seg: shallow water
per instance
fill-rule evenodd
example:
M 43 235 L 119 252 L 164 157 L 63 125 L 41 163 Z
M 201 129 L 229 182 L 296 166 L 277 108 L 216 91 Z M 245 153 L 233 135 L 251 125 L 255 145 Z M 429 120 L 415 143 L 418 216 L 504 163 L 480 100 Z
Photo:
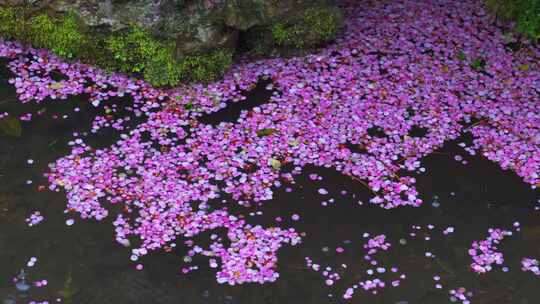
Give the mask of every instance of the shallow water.
M 247 303 L 341 303 L 343 291 L 360 280 L 369 279 L 365 269 L 372 268 L 364 260 L 363 233 L 385 234 L 392 245 L 390 250 L 377 255 L 386 268 L 395 266 L 408 275 L 399 287 L 387 287 L 376 295 L 358 289 L 350 303 L 450 303 L 448 290 L 463 287 L 474 293 L 471 303 L 538 303 L 540 296 L 540 278 L 520 270 L 520 260 L 524 257 L 540 258 L 540 211 L 534 211 L 539 194 L 514 174 L 479 156 L 464 156 L 468 163 L 464 165 L 454 160 L 455 154 L 468 155 L 456 144 L 469 139 L 461 138 L 448 144 L 422 161 L 427 172 L 417 176 L 417 188 L 425 202 L 420 208 L 404 207 L 387 211 L 369 204 L 358 205 L 358 201 L 368 202 L 371 194 L 362 184 L 330 169 L 308 167 L 298 179 L 291 192 L 285 192 L 285 185 L 275 191 L 274 199 L 249 208 L 231 204 L 231 213 L 244 214 L 252 224 L 292 227 L 306 234 L 301 245 L 293 247 L 286 246 L 279 251 L 279 281 L 267 285 L 249 284 L 232 287 L 216 283 L 215 270 L 210 269 L 205 258 L 195 257 L 191 265 L 200 265 L 200 269 L 186 275 L 180 274 L 180 268 L 186 265 L 182 259 L 187 250 L 181 247 L 173 253 L 155 252 L 144 259 L 145 270 L 137 271 L 129 260 L 130 250 L 115 242 L 109 219 L 102 223 L 75 218 L 75 225 L 67 227 L 64 212 L 66 200 L 64 194 L 38 190 L 39 185 L 47 185 L 43 174 L 47 169 L 47 164 L 68 153 L 67 142 L 73 133 L 87 130 L 95 113 L 82 96 L 63 102 L 45 102 L 47 114 L 23 125 L 22 137 L 14 138 L 0 134 L 0 301 L 14 296 L 16 303 L 26 303 L 30 300 L 54 300 L 60 297 L 64 303 L 90 304 L 105 303 Z M 478 275 L 469 270 L 471 259 L 467 252 L 473 240 L 484 239 L 490 227 L 510 229 L 515 221 L 520 221 L 522 230 L 505 239 L 500 246 L 510 271 L 504 273 L 499 265 L 486 275 Z M 206 123 L 217 124 L 221 121 L 228 121 L 242 109 L 248 109 L 268 96 L 268 92 L 260 88 L 246 100 L 202 119 Z M 4 69 L 0 77 L 0 111 L 23 112 L 38 107 L 10 102 L 16 99 L 14 89 L 4 80 L 8 77 Z M 12 281 L 22 267 L 28 271 L 30 281 L 48 279 L 48 285 L 42 288 L 32 287 L 27 294 L 18 293 Z M 305 266 L 306 255 L 322 266 L 330 266 L 343 277 L 332 286 L 326 286 L 322 275 Z M 88 142 L 94 146 L 107 146 L 116 140 L 116 133 L 102 133 Z M 45 216 L 45 221 L 34 227 L 28 227 L 24 221 L 36 209 Z M 441 231 L 448 226 L 455 226 L 455 233 L 445 236 Z M 323 176 L 322 181 L 311 181 L 308 176 L 311 172 Z M 442 289 L 435 289 L 434 275 L 441 276 Z M 25 264 L 33 256 L 38 258 L 36 266 L 29 268 Z M 53 113 L 68 114 L 68 119 L 51 119 Z M 322 186 L 330 192 L 325 197 L 316 192 Z M 325 207 L 320 203 L 333 197 L 335 202 Z M 432 206 L 433 196 L 438 196 L 439 207 Z M 380 278 L 394 278 L 396 274 L 384 273 Z M 77 115 L 71 110 L 77 106 L 83 109 Z M 432 252 L 437 258 L 426 258 L 425 252 Z M 290 220 L 295 213 L 301 216 L 299 221 Z M 250 212 L 262 211 L 262 215 L 249 216 Z M 334 251 L 339 245 L 346 250 L 342 253 Z M 283 217 L 283 222 L 276 223 L 275 216 Z M 404 246 L 399 243 L 401 238 L 408 240 Z M 425 228 L 429 223 L 436 227 L 432 230 Z M 413 224 L 421 226 L 420 230 L 412 229 Z M 32 165 L 27 163 L 28 158 L 35 160 Z

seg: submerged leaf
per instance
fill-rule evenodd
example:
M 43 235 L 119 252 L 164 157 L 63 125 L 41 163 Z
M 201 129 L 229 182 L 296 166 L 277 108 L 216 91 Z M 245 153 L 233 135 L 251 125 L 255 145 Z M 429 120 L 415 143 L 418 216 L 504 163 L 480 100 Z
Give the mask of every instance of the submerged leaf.
M 528 71 L 529 69 L 529 65 L 525 64 L 523 64 L 519 66 L 518 69 L 522 71 Z
M 277 132 L 277 130 L 275 129 L 269 128 L 265 128 L 257 131 L 257 136 L 261 137 L 266 136 L 272 135 L 273 134 Z
M 294 139 L 290 141 L 289 144 L 290 145 L 294 147 L 298 146 L 299 144 L 298 140 Z
M 280 170 L 281 166 L 281 162 L 278 160 L 274 158 L 270 158 L 269 160 L 269 164 L 274 168 L 272 169 L 279 170 Z
M 20 122 L 17 118 L 13 117 L 8 117 L 1 120 L 0 121 L 0 130 L 6 134 L 7 135 L 15 137 L 20 137 L 22 133 L 22 128 Z
M 52 89 L 60 89 L 64 87 L 64 84 L 61 82 L 56 82 L 52 83 L 48 86 Z
M 486 64 L 485 60 L 482 58 L 477 58 L 471 63 L 471 67 L 476 70 L 480 70 L 484 68 Z
M 66 303 L 70 303 L 73 296 L 78 293 L 79 289 L 73 286 L 73 281 L 71 272 L 69 272 L 68 276 L 65 281 L 62 290 L 59 291 L 58 294 L 63 297 L 63 298 Z

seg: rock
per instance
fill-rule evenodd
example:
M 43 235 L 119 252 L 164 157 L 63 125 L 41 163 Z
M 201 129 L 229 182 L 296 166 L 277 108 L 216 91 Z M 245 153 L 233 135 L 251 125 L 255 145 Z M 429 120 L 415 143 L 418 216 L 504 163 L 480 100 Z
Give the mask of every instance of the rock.
M 185 54 L 193 54 L 201 51 L 205 51 L 216 48 L 235 49 L 238 38 L 238 31 L 211 24 L 203 25 L 201 24 L 192 32 L 188 34 L 183 33 L 179 34 L 176 40 L 175 55 L 177 59 L 181 59 Z
M 30 8 L 33 12 L 30 16 L 46 13 L 51 16 L 50 22 L 57 23 L 58 28 L 49 33 L 32 33 L 31 37 L 41 37 L 36 46 L 48 48 L 60 55 L 69 58 L 79 58 L 102 67 L 124 72 L 133 72 L 143 75 L 145 79 L 163 77 L 150 82 L 156 85 L 172 85 L 180 78 L 199 81 L 201 77 L 186 77 L 185 70 L 189 71 L 200 70 L 208 79 L 223 72 L 221 66 L 227 67 L 232 56 L 239 44 L 239 35 L 255 29 L 267 44 L 283 47 L 303 48 L 304 43 L 288 43 L 292 41 L 306 40 L 305 47 L 314 47 L 319 41 L 328 42 L 328 37 L 319 38 L 317 25 L 321 24 L 324 31 L 328 28 L 327 12 L 336 12 L 337 7 L 329 0 L 215 0 L 211 1 L 193 0 L 48 0 L 44 1 L 28 0 L 0 0 L 0 6 L 16 6 L 23 5 Z M 119 41 L 133 31 L 143 32 L 152 38 L 137 38 L 148 49 L 150 44 L 157 43 L 162 44 L 157 49 L 168 50 L 158 54 L 154 54 L 149 58 L 131 58 L 139 56 L 134 50 L 129 53 L 135 42 L 127 38 L 128 42 Z M 277 23 L 283 29 L 280 34 L 281 43 L 274 39 L 274 28 Z M 176 71 L 170 57 L 182 66 L 182 61 L 188 62 L 183 71 Z M 64 26 L 72 26 L 73 21 L 62 24 L 64 16 L 75 19 L 75 28 L 60 28 Z M 71 32 L 66 36 L 73 37 L 69 41 L 64 37 L 52 37 L 59 31 Z M 310 22 L 306 22 L 306 14 L 309 10 L 320 13 L 311 14 Z M 292 37 L 289 33 L 300 33 L 301 37 Z M 217 72 L 210 69 L 209 65 L 219 67 Z M 336 25 L 330 28 L 335 29 L 340 19 L 335 17 Z M 314 25 L 313 19 L 322 21 Z M 20 37 L 29 37 L 23 33 Z M 126 71 L 127 67 L 135 70 Z M 29 20 L 29 28 L 33 21 Z M 31 30 L 39 31 L 39 27 Z M 93 46 L 90 41 L 96 41 Z M 260 54 L 270 54 L 266 51 Z M 189 64 L 199 65 L 194 67 Z M 13 37 L 17 38 L 16 32 Z
M 259 0 L 230 0 L 214 1 L 213 6 L 209 8 L 205 7 L 205 1 L 183 0 L 52 0 L 45 1 L 25 0 L 0 0 L 0 5 L 28 5 L 37 9 L 47 9 L 57 13 L 63 13 L 74 12 L 85 27 L 115 32 L 122 30 L 133 24 L 145 28 L 161 39 L 172 39 L 176 41 L 176 47 L 179 53 L 200 51 L 213 48 L 234 45 L 239 31 L 245 31 L 255 26 L 262 25 L 268 25 L 277 20 L 284 21 L 288 23 L 295 23 L 300 16 L 298 12 L 303 8 L 308 8 L 312 6 L 314 1 L 304 0 L 283 0 L 279 1 Z M 317 5 L 332 7 L 333 3 L 320 1 Z
M 162 0 L 68 0 L 52 0 L 46 1 L 24 0 L 0 0 L 0 5 L 27 5 L 35 9 L 43 9 L 56 14 L 66 14 L 70 12 L 74 13 L 85 30 L 102 32 L 107 34 L 120 32 L 133 26 L 137 26 L 147 30 L 159 39 L 177 41 L 177 49 L 192 52 L 224 46 L 227 42 L 234 41 L 235 34 L 234 30 L 226 28 L 225 24 L 216 22 L 212 18 L 215 14 L 214 10 L 204 8 L 202 1 Z

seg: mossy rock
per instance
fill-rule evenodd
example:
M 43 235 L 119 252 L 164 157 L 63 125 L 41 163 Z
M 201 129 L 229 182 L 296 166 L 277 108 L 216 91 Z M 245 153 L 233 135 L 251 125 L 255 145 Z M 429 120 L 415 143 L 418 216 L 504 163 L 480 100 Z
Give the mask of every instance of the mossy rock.
M 26 10 L 21 7 L 0 7 L 0 34 L 5 37 L 15 39 L 21 41 L 27 41 L 27 30 L 28 22 L 24 21 L 27 19 L 25 15 Z
M 534 42 L 538 42 L 540 38 L 540 0 L 485 0 L 487 8 L 494 16 L 506 21 L 513 21 L 517 24 L 515 28 L 520 34 Z
M 336 7 L 321 6 L 309 8 L 304 11 L 299 22 L 294 24 L 280 21 L 276 22 L 271 28 L 272 36 L 275 43 L 280 46 L 290 46 L 298 48 L 311 48 L 334 40 L 343 23 L 344 18 L 342 12 Z
M 112 54 L 114 59 L 117 64 L 117 69 L 125 73 L 140 73 L 146 81 L 155 86 L 172 86 L 176 85 L 182 81 L 189 81 L 206 82 L 215 80 L 222 76 L 232 63 L 232 52 L 225 49 L 219 49 L 203 52 L 199 52 L 177 58 L 175 51 L 175 45 L 173 41 L 161 41 L 154 38 L 148 32 L 143 29 L 133 25 L 128 32 L 123 35 L 111 36 L 106 39 L 106 48 Z
M 86 2 L 81 0 L 54 0 L 43 2 L 36 8 L 30 0 L 10 1 L 23 2 L 28 6 L 0 6 L 0 36 L 30 44 L 38 48 L 45 48 L 66 59 L 79 59 L 83 62 L 97 66 L 109 72 L 121 72 L 142 77 L 153 86 L 174 86 L 183 81 L 206 82 L 216 80 L 224 74 L 232 63 L 232 59 L 238 45 L 238 31 L 248 32 L 253 29 L 260 30 L 259 37 L 253 39 L 252 49 L 258 56 L 266 56 L 278 48 L 294 50 L 311 49 L 334 39 L 343 21 L 341 11 L 329 2 L 298 0 L 268 1 L 260 0 L 234 0 L 219 2 L 216 7 L 205 11 L 198 2 L 186 1 L 165 1 L 161 6 L 149 0 L 133 1 L 128 0 L 107 2 L 90 0 Z M 143 17 L 139 12 L 145 12 Z
M 85 44 L 85 40 L 89 38 L 80 30 L 74 14 L 70 14 L 57 18 L 49 16 L 47 13 L 42 13 L 31 18 L 29 22 L 29 28 L 30 36 L 29 38 L 33 45 L 39 48 L 46 48 L 58 55 L 65 58 L 71 59 L 79 56 L 81 51 Z
M 191 81 L 206 82 L 215 80 L 222 76 L 232 63 L 232 51 L 225 49 L 219 49 L 194 53 L 177 58 L 174 41 L 157 39 L 148 31 L 132 23 L 129 28 L 113 33 L 105 34 L 85 29 L 78 21 L 74 13 L 58 16 L 52 16 L 45 12 L 30 14 L 27 8 L 21 7 L 0 7 L 0 34 L 6 38 L 13 39 L 32 44 L 34 47 L 49 49 L 58 56 L 68 59 L 81 59 L 85 62 L 99 66 L 107 71 L 141 75 L 146 81 L 155 86 L 173 86 L 178 84 L 182 81 Z
M 285 57 L 294 56 L 300 56 L 334 40 L 343 24 L 344 18 L 343 14 L 339 8 L 327 3 L 319 3 L 310 7 L 303 7 L 299 8 L 289 15 L 274 19 L 268 24 L 255 26 L 244 32 L 240 38 L 242 51 L 247 52 L 250 56 L 255 58 L 271 56 L 281 56 Z

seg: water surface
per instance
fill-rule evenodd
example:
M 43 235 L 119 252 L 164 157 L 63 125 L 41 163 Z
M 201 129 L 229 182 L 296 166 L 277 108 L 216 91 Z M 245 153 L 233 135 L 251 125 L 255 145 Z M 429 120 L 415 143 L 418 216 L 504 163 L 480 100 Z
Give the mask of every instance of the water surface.
M 420 208 L 406 207 L 387 210 L 368 204 L 371 193 L 362 184 L 331 169 L 307 167 L 294 185 L 285 185 L 275 191 L 275 199 L 247 208 L 230 203 L 231 213 L 245 215 L 250 223 L 271 226 L 292 227 L 306 234 L 301 245 L 293 247 L 286 246 L 279 251 L 279 270 L 281 277 L 276 283 L 262 285 L 248 284 L 233 287 L 218 284 L 206 258 L 196 256 L 191 264 L 186 264 L 182 259 L 188 249 L 180 248 L 170 253 L 156 252 L 143 259 L 145 269 L 137 272 L 129 258 L 131 251 L 115 242 L 110 218 L 102 222 L 84 221 L 75 216 L 75 225 L 67 227 L 65 222 L 70 216 L 64 214 L 66 199 L 64 194 L 38 190 L 40 185 L 48 186 L 44 175 L 48 164 L 69 153 L 68 142 L 74 132 L 87 131 L 96 112 L 82 96 L 64 101 L 46 102 L 39 106 L 17 104 L 15 90 L 7 82 L 8 74 L 3 64 L 0 79 L 0 111 L 19 113 L 46 108 L 46 114 L 23 125 L 22 137 L 15 138 L 0 134 L 0 299 L 16 298 L 16 303 L 26 303 L 30 300 L 53 300 L 60 298 L 65 303 L 89 304 L 214 303 L 258 304 L 273 303 L 341 303 L 344 290 L 359 281 L 369 279 L 366 270 L 371 267 L 363 260 L 364 233 L 385 234 L 392 246 L 388 252 L 378 253 L 377 258 L 388 268 L 395 266 L 408 275 L 399 287 L 387 287 L 376 296 L 358 289 L 350 303 L 450 303 L 448 290 L 463 286 L 474 293 L 472 303 L 488 304 L 507 303 L 538 303 L 540 296 L 540 278 L 520 270 L 520 260 L 524 257 L 540 258 L 540 211 L 535 211 L 539 194 L 514 174 L 480 156 L 467 156 L 457 143 L 471 140 L 465 137 L 447 143 L 444 147 L 423 160 L 426 173 L 417 176 L 417 188 L 425 202 Z M 522 231 L 504 240 L 500 247 L 509 271 L 504 273 L 498 265 L 489 274 L 479 275 L 468 270 L 471 260 L 467 252 L 474 240 L 484 239 L 490 227 L 510 229 L 515 221 L 521 222 Z M 247 95 L 249 99 L 201 120 L 214 125 L 222 121 L 232 121 L 241 109 L 249 109 L 270 96 L 263 86 Z M 48 279 L 49 284 L 42 288 L 32 287 L 27 294 L 19 293 L 11 280 L 22 267 L 28 271 L 30 280 Z M 323 275 L 306 267 L 304 259 L 307 255 L 322 266 L 330 266 L 343 277 L 332 286 L 325 286 Z M 92 137 L 89 144 L 105 147 L 116 141 L 118 135 L 111 131 Z M 37 209 L 45 216 L 45 221 L 34 227 L 28 227 L 24 220 Z M 186 275 L 180 274 L 180 268 L 187 265 L 199 265 L 199 270 Z M 444 237 L 441 230 L 450 226 L 455 227 L 455 233 Z M 33 256 L 38 258 L 37 265 L 29 269 L 25 264 Z M 454 160 L 456 154 L 463 155 L 469 164 L 464 165 Z M 435 289 L 434 275 L 441 276 L 442 289 Z M 312 172 L 324 177 L 321 181 L 312 181 L 308 176 Z M 330 192 L 325 197 L 316 192 L 321 186 Z M 393 278 L 396 274 L 384 273 L 380 278 Z M 291 219 L 291 214 L 300 214 L 299 222 Z M 425 257 L 426 251 L 435 254 L 436 258 Z M 436 196 L 440 206 L 435 208 L 432 203 Z M 276 216 L 283 216 L 283 222 L 275 223 Z M 335 252 L 336 247 L 344 247 L 344 253 Z M 335 199 L 325 207 L 320 202 Z M 79 114 L 72 111 L 75 107 L 81 107 Z M 421 226 L 421 230 L 413 229 L 413 224 Z M 207 233 L 196 239 L 208 239 Z M 426 228 L 430 223 L 436 227 L 431 230 Z M 262 215 L 249 215 L 261 210 Z M 35 162 L 31 165 L 27 163 L 28 158 Z M 399 244 L 403 237 L 406 245 Z M 292 192 L 284 191 L 291 186 Z

